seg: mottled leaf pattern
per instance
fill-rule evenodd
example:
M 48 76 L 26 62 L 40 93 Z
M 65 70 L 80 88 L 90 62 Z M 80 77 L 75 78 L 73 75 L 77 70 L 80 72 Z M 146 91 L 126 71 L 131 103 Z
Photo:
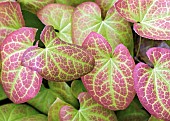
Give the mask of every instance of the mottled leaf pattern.
M 105 18 L 102 18 L 105 20 L 102 20 L 101 14 L 101 10 L 97 4 L 92 2 L 85 2 L 76 7 L 74 12 L 73 15 L 72 29 L 73 37 L 73 43 L 80 45 L 82 45 L 82 44 L 84 40 L 90 32 L 94 31 L 103 35 L 107 40 L 112 47 L 113 48 L 115 48 L 118 44 L 122 43 L 127 46 L 131 51 L 133 47 L 131 46 L 133 45 L 132 38 L 132 34 L 131 29 L 129 23 L 122 18 L 116 11 L 114 7 L 114 6 L 108 10 Z
M 1 79 L 3 87 L 8 97 L 15 103 L 22 103 L 27 101 L 35 96 L 38 92 L 39 91 L 42 80 L 42 78 L 37 72 L 33 71 L 30 69 L 21 65 L 21 58 L 25 50 L 33 44 L 36 31 L 36 29 L 32 28 L 23 27 L 23 28 L 13 32 L 8 36 L 7 37 L 2 44 L 1 50 L 2 66 Z
M 134 85 L 134 81 L 132 76 L 132 72 L 134 68 L 135 64 L 134 61 L 126 47 L 122 44 L 120 44 L 116 47 L 114 51 L 112 49 L 108 42 L 99 34 L 93 32 L 88 35 L 83 44 L 83 48 L 84 47 L 92 54 L 95 59 L 95 66 L 93 70 L 89 73 L 81 78 L 86 88 L 89 93 L 94 99 L 97 102 L 101 104 L 106 108 L 113 110 L 122 110 L 126 108 L 130 104 L 133 99 L 135 95 Z
M 115 4 L 117 10 L 120 14 L 121 16 L 125 18 L 129 21 L 134 23 L 134 29 L 140 36 L 151 39 L 160 40 L 169 40 L 170 38 L 170 1 L 168 0 L 137 0 L 133 1 L 129 0 L 118 0 Z
M 46 26 L 41 35 L 41 39 L 43 43 L 44 43 L 46 47 L 45 49 L 34 46 L 31 47 L 26 50 L 23 56 L 23 60 L 22 64 L 25 66 L 30 68 L 40 73 L 40 75 L 47 80 L 54 81 L 68 81 L 79 78 L 80 77 L 86 74 L 92 70 L 93 69 L 94 61 L 93 57 L 83 48 L 80 46 L 69 44 L 57 38 L 54 29 L 50 26 Z
M 37 13 L 37 11 L 41 9 L 48 4 L 53 3 L 54 3 L 54 0 L 17 0 L 21 5 L 24 10 L 27 10 L 35 14 Z
M 63 121 L 117 121 L 116 115 L 115 115 L 113 111 L 106 109 L 99 104 L 94 101 L 87 92 L 84 92 L 79 94 L 78 99 L 80 103 L 80 109 L 78 109 L 78 110 L 73 107 L 69 105 L 67 105 L 63 106 L 60 110 L 60 120 Z
M 56 32 L 57 35 L 60 39 L 69 43 L 72 43 L 72 38 L 71 27 L 72 17 L 72 13 L 74 9 L 73 7 L 61 4 L 48 4 L 48 5 L 43 8 L 43 9 L 39 11 L 37 15 L 38 15 L 39 19 L 46 25 L 52 25 L 55 29 L 59 31 L 60 32 Z
M 13 31 L 18 29 L 25 25 L 24 22 L 21 11 L 20 6 L 17 2 L 0 2 L 0 46 L 2 42 L 6 37 L 7 35 Z
M 68 105 L 69 105 L 69 104 L 65 102 L 58 98 L 57 98 L 53 104 L 51 106 L 48 113 L 48 121 L 59 121 L 60 117 L 59 116 L 60 110 L 63 106 Z
M 154 66 L 154 68 L 153 69 L 146 64 L 142 63 L 142 62 L 137 64 L 134 70 L 133 76 L 134 76 L 135 85 L 135 89 L 141 103 L 148 112 L 154 116 L 163 119 L 170 119 L 170 85 L 170 51 L 169 49 L 161 48 L 152 48 L 147 51 L 147 56 Z
M 68 5 L 75 6 L 84 2 L 91 1 L 95 1 L 93 0 L 55 0 L 56 3 L 59 3 Z
M 102 12 L 102 16 L 105 17 L 106 14 L 109 9 L 113 6 L 116 1 L 117 0 L 95 0 L 95 1 L 99 6 L 100 7 Z
M 38 113 L 38 112 L 29 106 L 22 104 L 14 104 L 10 103 L 12 104 L 7 104 L 0 106 L 0 121 L 17 121 L 15 120 L 19 121 L 23 118 L 25 118 L 33 115 L 37 115 Z

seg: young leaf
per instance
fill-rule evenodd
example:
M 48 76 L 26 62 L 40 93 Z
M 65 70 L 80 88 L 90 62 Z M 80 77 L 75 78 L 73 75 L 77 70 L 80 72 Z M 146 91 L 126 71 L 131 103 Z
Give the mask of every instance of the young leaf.
M 134 29 L 136 33 L 143 37 L 151 39 L 160 40 L 166 40 L 170 39 L 170 6 L 169 8 L 170 1 L 168 0 L 149 0 L 145 1 L 141 0 L 136 0 L 138 1 L 133 2 L 130 0 L 118 0 L 115 4 L 116 9 L 122 17 L 131 22 L 134 23 Z
M 115 116 L 114 112 L 103 107 L 99 104 L 94 101 L 87 92 L 84 92 L 79 94 L 78 99 L 80 103 L 80 109 L 78 109 L 78 110 L 73 107 L 69 105 L 67 105 L 63 106 L 60 110 L 60 120 L 63 121 L 74 121 L 72 120 L 77 121 L 100 121 L 98 120 L 105 121 L 117 121 L 116 114 Z
M 126 108 L 130 104 L 134 97 L 135 96 L 134 83 L 132 75 L 132 72 L 135 66 L 135 65 L 134 61 L 126 47 L 122 44 L 120 44 L 116 47 L 114 51 L 112 49 L 108 42 L 101 35 L 94 32 L 91 32 L 85 40 L 83 44 L 83 48 L 84 46 L 88 51 L 95 59 L 95 66 L 93 70 L 89 73 L 81 78 L 87 90 L 94 100 L 105 107 L 111 110 L 122 110 Z
M 72 29 L 73 37 L 73 43 L 80 45 L 82 45 L 83 42 L 86 37 L 90 32 L 94 31 L 102 35 L 103 35 L 112 47 L 113 48 L 115 48 L 118 44 L 122 43 L 128 47 L 131 51 L 133 49 L 132 34 L 131 28 L 128 22 L 126 21 L 120 16 L 119 15 L 115 9 L 114 6 L 112 7 L 108 10 L 105 18 L 102 18 L 105 20 L 102 20 L 101 14 L 101 10 L 97 4 L 92 2 L 85 2 L 76 7 L 74 12 L 73 15 Z
M 156 48 L 152 48 L 147 51 L 147 56 L 154 66 L 153 70 L 152 68 L 151 68 L 146 64 L 142 63 L 142 62 L 137 64 L 134 70 L 133 75 L 135 83 L 135 89 L 137 93 L 139 99 L 141 103 L 148 112 L 152 115 L 158 118 L 165 119 L 170 119 L 170 95 L 170 86 L 169 88 L 170 82 L 170 50 L 168 49 L 162 48 L 158 48 L 154 47 Z
M 54 81 L 68 81 L 79 78 L 80 77 L 86 74 L 92 70 L 94 65 L 94 60 L 92 56 L 83 48 L 79 46 L 67 43 L 57 38 L 54 29 L 50 26 L 46 26 L 41 35 L 41 39 L 42 41 L 46 47 L 45 49 L 34 46 L 31 47 L 26 50 L 24 54 L 22 59 L 22 63 L 23 65 L 32 69 L 40 73 L 40 75 L 47 80 Z
M 60 39 L 69 43 L 72 43 L 72 39 L 71 26 L 72 17 L 72 13 L 74 9 L 73 7 L 61 4 L 49 4 L 46 6 L 41 10 L 37 13 L 38 18 L 46 25 L 52 25 L 57 32 L 56 33 L 57 35 Z
M 14 104 L 10 103 L 12 104 L 7 104 L 0 106 L 0 115 L 1 119 L 0 120 L 3 121 L 17 121 L 15 120 L 19 121 L 23 118 L 25 118 L 33 115 L 37 115 L 38 113 L 38 112 L 29 106 L 22 104 Z
M 22 9 L 29 11 L 35 14 L 37 13 L 37 11 L 41 9 L 48 4 L 53 3 L 54 3 L 54 0 L 42 0 L 44 1 L 40 0 L 17 0 L 21 5 Z
M 9 99 L 10 99 L 15 103 L 22 103 L 27 101 L 35 96 L 38 92 L 40 88 L 40 86 L 42 82 L 42 78 L 37 72 L 33 71 L 30 69 L 21 65 L 21 58 L 25 50 L 33 44 L 36 31 L 36 30 L 37 29 L 24 27 L 20 29 L 15 31 L 8 35 L 4 41 L 3 42 L 1 47 L 2 51 L 1 50 L 2 65 L 1 80 L 4 90 L 6 93 Z
M 0 2 L 0 46 L 2 42 L 6 37 L 7 35 L 13 31 L 18 29 L 25 25 L 24 23 L 24 19 L 23 19 L 21 11 L 20 6 L 17 2 Z

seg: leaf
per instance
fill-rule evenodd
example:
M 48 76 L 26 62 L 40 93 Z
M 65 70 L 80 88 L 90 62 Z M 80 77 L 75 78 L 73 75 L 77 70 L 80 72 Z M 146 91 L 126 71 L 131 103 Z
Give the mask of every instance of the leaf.
M 60 39 L 69 43 L 72 43 L 72 39 L 71 26 L 72 17 L 72 13 L 74 9 L 74 7 L 69 6 L 61 4 L 49 4 L 46 6 L 41 10 L 37 13 L 38 18 L 46 25 L 51 25 L 59 32 L 56 32 L 57 35 Z
M 118 121 L 148 121 L 150 115 L 144 110 L 139 106 L 141 105 L 138 105 L 139 101 L 137 102 L 136 102 L 133 100 L 129 106 L 124 110 L 119 111 L 118 110 L 116 114 L 117 114 Z
M 17 121 L 15 120 L 19 121 L 23 118 L 26 118 L 30 116 L 36 115 L 39 113 L 31 107 L 27 105 L 23 104 L 14 104 L 10 103 L 12 104 L 7 104 L 0 106 L 0 121 Z
M 21 58 L 24 52 L 27 48 L 31 46 L 34 41 L 35 34 L 37 29 L 24 27 L 20 29 L 13 32 L 9 35 L 6 38 L 3 42 L 1 48 L 2 49 L 1 53 L 2 63 L 2 67 L 1 78 L 3 87 L 5 92 L 10 100 L 11 100 L 15 103 L 22 103 L 27 101 L 34 97 L 38 92 L 40 88 L 40 86 L 42 82 L 42 78 L 37 72 L 33 71 L 30 69 L 21 65 Z
M 68 81 L 76 79 L 86 74 L 92 70 L 94 65 L 94 60 L 92 56 L 88 54 L 85 49 L 79 46 L 67 43 L 57 38 L 54 29 L 50 26 L 46 26 L 41 35 L 41 39 L 44 44 L 46 47 L 45 49 L 34 46 L 31 47 L 26 50 L 23 56 L 22 63 L 24 66 L 28 67 L 33 70 L 37 71 L 41 76 L 47 80 L 54 81 Z
M 102 18 L 105 20 L 102 20 L 101 14 L 101 10 L 97 4 L 92 2 L 85 2 L 76 7 L 73 13 L 72 31 L 73 35 L 73 43 L 80 45 L 82 45 L 83 42 L 89 33 L 93 31 L 98 33 L 102 35 L 109 43 L 112 47 L 113 48 L 115 48 L 118 44 L 122 43 L 126 46 L 132 51 L 133 47 L 133 41 L 131 28 L 129 23 L 122 18 L 116 11 L 113 5 L 113 7 L 112 7 L 108 10 L 105 18 Z
M 83 3 L 84 2 L 91 1 L 95 1 L 93 0 L 55 0 L 56 3 L 64 4 L 74 6 L 78 6 L 76 5 Z
M 61 108 L 66 105 L 70 105 L 69 104 L 65 102 L 58 98 L 57 98 L 53 104 L 51 106 L 48 113 L 48 121 L 59 121 L 59 113 Z
M 165 120 L 158 119 L 155 117 L 151 115 L 151 116 L 148 121 L 163 121 Z
M 100 7 L 102 12 L 102 16 L 105 17 L 108 10 L 113 6 L 116 1 L 117 0 L 95 0 L 95 1 Z
M 135 83 L 135 89 L 137 93 L 139 99 L 144 108 L 152 115 L 158 118 L 163 119 L 170 119 L 170 110 L 169 112 L 170 106 L 170 86 L 169 88 L 170 82 L 170 76 L 169 78 L 170 72 L 170 50 L 168 49 L 163 48 L 159 48 L 153 47 L 155 48 L 152 48 L 147 51 L 147 55 L 149 59 L 152 63 L 154 65 L 153 69 L 146 64 L 142 63 L 142 62 L 137 64 L 135 67 L 133 74 L 134 79 Z
M 7 97 L 1 84 L 0 85 L 0 101 L 6 99 Z
M 48 4 L 53 3 L 54 3 L 54 0 L 16 0 L 21 4 L 22 8 L 22 9 L 26 10 L 35 14 L 37 13 L 37 11 L 41 9 Z
M 16 30 L 20 28 L 25 25 L 24 22 L 24 18 L 23 20 L 22 13 L 20 7 L 20 5 L 16 2 L 0 2 L 0 46 L 2 42 L 6 37 L 6 36 L 15 30 Z
M 101 35 L 94 32 L 91 32 L 85 40 L 82 46 L 86 48 L 91 55 L 95 58 L 95 66 L 93 70 L 85 76 L 81 77 L 84 85 L 87 90 L 94 100 L 105 107 L 111 110 L 122 110 L 128 107 L 135 95 L 134 85 L 134 81 L 132 76 L 132 72 L 135 66 L 135 65 L 134 61 L 126 47 L 122 44 L 120 44 L 116 47 L 114 51 L 112 49 L 110 45 Z
M 87 92 L 81 80 L 74 80 L 71 84 L 71 91 L 74 96 L 74 97 L 78 98 L 78 95 L 82 92 Z
M 143 37 L 156 40 L 166 40 L 170 39 L 170 6 L 169 8 L 170 1 L 168 0 L 148 0 L 146 1 L 140 0 L 133 2 L 132 2 L 129 0 L 118 0 L 115 4 L 116 9 L 120 15 L 130 22 L 134 23 L 134 29 L 136 33 Z
M 23 119 L 15 120 L 16 121 L 48 121 L 47 116 L 40 114 L 36 114 L 38 115 L 30 115 L 32 116 L 21 118 Z
M 60 120 L 63 121 L 100 121 L 98 120 L 105 121 L 117 121 L 116 115 L 115 115 L 113 111 L 106 109 L 99 104 L 92 100 L 92 99 L 88 94 L 87 92 L 82 92 L 84 93 L 80 93 L 78 97 L 80 104 L 80 109 L 78 109 L 78 110 L 73 107 L 69 105 L 67 105 L 63 106 L 60 110 Z

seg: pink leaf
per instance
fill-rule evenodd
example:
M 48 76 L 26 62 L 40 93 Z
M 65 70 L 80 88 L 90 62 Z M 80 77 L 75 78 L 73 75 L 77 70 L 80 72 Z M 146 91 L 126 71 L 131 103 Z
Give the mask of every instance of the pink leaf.
M 115 4 L 115 6 L 120 15 L 129 21 L 134 23 L 134 29 L 140 36 L 151 39 L 160 40 L 170 40 L 170 1 L 168 0 L 137 0 L 133 1 L 129 0 L 118 0 Z
M 166 120 L 170 119 L 170 51 L 169 49 L 161 48 L 152 48 L 147 51 L 147 57 L 148 55 L 150 61 L 153 63 L 154 67 L 153 69 L 151 68 L 146 64 L 142 63 L 138 63 L 135 68 L 133 74 L 134 79 L 135 83 L 135 89 L 139 98 L 140 101 L 144 107 L 149 113 L 158 118 L 164 119 Z
M 88 36 L 85 40 L 83 44 L 83 45 L 95 59 L 95 66 L 93 70 L 89 73 L 81 78 L 87 90 L 94 100 L 101 104 L 106 108 L 113 110 L 122 110 L 126 108 L 130 103 L 133 99 L 135 95 L 134 84 L 132 76 L 132 69 L 133 71 L 135 65 L 134 61 L 126 47 L 122 44 L 118 45 L 113 52 L 111 47 L 107 41 L 99 34 L 93 32 L 88 35 Z
M 21 58 L 24 52 L 27 48 L 31 46 L 34 41 L 34 39 L 36 32 L 36 30 L 37 29 L 24 27 L 20 29 L 13 32 L 9 35 L 7 37 L 2 44 L 1 50 L 2 49 L 1 53 L 2 63 L 2 69 L 1 76 L 2 84 L 7 95 L 14 103 L 22 103 L 27 101 L 35 96 L 38 92 L 40 88 L 42 80 L 42 78 L 37 72 L 33 71 L 28 68 L 21 65 Z
M 51 81 L 68 81 L 79 78 L 92 70 L 94 65 L 94 60 L 93 58 L 83 47 L 67 43 L 58 39 L 52 26 L 46 26 L 43 31 L 41 35 L 41 38 L 44 43 L 46 47 L 45 49 L 34 46 L 31 47 L 26 50 L 23 56 L 22 64 L 25 66 L 37 71 L 44 78 Z
M 20 28 L 25 25 L 24 22 L 24 21 L 20 7 L 20 5 L 16 2 L 0 2 L 0 46 L 2 42 L 5 39 L 8 34 L 15 30 Z

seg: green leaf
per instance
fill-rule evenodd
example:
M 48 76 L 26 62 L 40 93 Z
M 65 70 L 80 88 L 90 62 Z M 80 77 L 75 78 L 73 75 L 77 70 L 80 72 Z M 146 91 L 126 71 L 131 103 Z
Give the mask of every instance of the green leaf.
M 99 104 L 94 101 L 93 100 L 89 95 L 87 92 L 82 92 L 84 93 L 80 93 L 78 97 L 80 104 L 80 108 L 78 110 L 73 107 L 69 105 L 67 105 L 63 106 L 60 110 L 60 120 L 63 121 L 100 121 L 98 120 L 103 121 L 117 121 L 116 115 L 115 115 L 113 111 L 106 109 Z M 58 105 L 60 105 L 59 102 Z
M 74 97 L 78 98 L 78 95 L 82 92 L 87 92 L 81 80 L 74 80 L 71 84 L 71 91 L 74 96 Z
M 23 118 L 26 118 L 33 115 L 37 115 L 38 113 L 37 111 L 30 107 L 26 105 L 22 104 L 14 104 L 10 103 L 12 104 L 7 104 L 0 106 L 0 121 L 14 121 L 18 120 L 16 121 L 20 120 L 19 121 Z
M 41 9 L 48 4 L 53 3 L 54 3 L 54 0 L 17 0 L 17 3 L 18 1 L 21 5 L 22 9 L 29 11 L 35 14 L 37 13 L 37 11 Z
M 48 121 L 47 116 L 40 114 L 36 114 L 38 115 L 33 115 L 26 117 L 25 117 L 21 119 L 15 120 L 16 121 Z
M 101 10 L 99 6 L 95 3 L 91 2 L 85 2 L 76 7 L 73 14 L 72 30 L 73 36 L 73 43 L 80 45 L 82 45 L 83 42 L 89 33 L 93 31 L 98 33 L 102 35 L 109 43 L 112 47 L 114 49 L 117 45 L 121 43 L 128 47 L 131 53 L 133 50 L 133 42 L 132 31 L 129 23 L 122 18 L 117 12 L 114 7 L 114 6 L 110 8 L 107 12 L 106 17 L 104 18 L 101 17 Z
M 68 5 L 75 6 L 84 2 L 91 1 L 95 1 L 93 0 L 55 0 L 56 3 L 59 3 Z
M 151 116 L 148 121 L 163 121 L 165 120 L 158 119 L 155 117 L 151 115 Z
M 5 93 L 3 88 L 1 84 L 0 85 L 0 100 L 3 100 L 7 98 L 7 95 Z
M 41 10 L 37 13 L 38 18 L 46 25 L 52 25 L 56 31 L 57 36 L 62 40 L 68 42 L 68 43 L 72 43 L 72 38 L 71 27 L 72 17 L 72 13 L 74 9 L 74 7 L 69 6 L 61 4 L 49 4 L 46 6 Z

